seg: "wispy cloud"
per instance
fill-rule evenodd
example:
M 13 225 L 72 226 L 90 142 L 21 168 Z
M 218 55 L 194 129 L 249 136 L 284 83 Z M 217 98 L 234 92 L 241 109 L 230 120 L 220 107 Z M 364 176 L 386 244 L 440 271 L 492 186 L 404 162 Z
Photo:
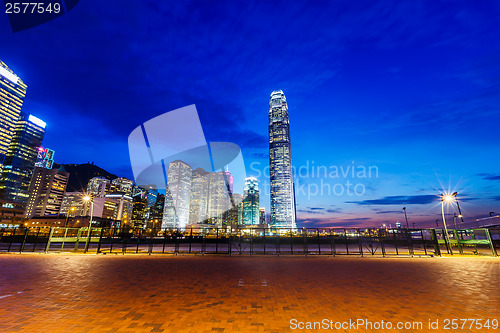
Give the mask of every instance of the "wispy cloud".
M 351 203 L 359 205 L 400 205 L 421 204 L 419 205 L 426 204 L 430 204 L 435 202 L 440 199 L 435 195 L 417 195 L 413 196 L 387 196 L 379 199 L 375 199 L 358 201 L 349 201 L 345 203 Z

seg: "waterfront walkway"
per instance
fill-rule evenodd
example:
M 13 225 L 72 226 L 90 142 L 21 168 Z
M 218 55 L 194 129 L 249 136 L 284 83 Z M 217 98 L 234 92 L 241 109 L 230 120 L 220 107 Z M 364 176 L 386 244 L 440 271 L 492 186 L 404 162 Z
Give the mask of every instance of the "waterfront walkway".
M 475 318 L 485 320 L 500 319 L 500 259 L 491 257 L 377 258 L 342 257 L 285 257 L 263 256 L 241 257 L 149 255 L 17 254 L 1 254 L 0 259 L 0 332 L 292 332 L 291 320 L 298 324 L 326 320 L 337 322 L 361 319 L 374 322 L 423 322 L 423 330 L 392 330 L 406 332 L 428 332 L 427 322 L 439 320 L 440 329 L 434 331 L 443 331 L 444 319 Z M 486 332 L 467 328 L 463 330 L 447 330 L 455 332 Z M 372 331 L 366 329 L 333 330 L 345 332 Z

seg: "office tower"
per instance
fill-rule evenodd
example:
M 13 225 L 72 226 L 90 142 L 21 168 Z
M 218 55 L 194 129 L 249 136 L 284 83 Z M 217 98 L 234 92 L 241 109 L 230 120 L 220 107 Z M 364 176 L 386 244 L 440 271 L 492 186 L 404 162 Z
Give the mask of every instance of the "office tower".
M 259 224 L 259 194 L 258 183 L 257 179 L 253 177 L 245 178 L 244 187 L 243 202 L 243 224 L 248 225 L 255 225 Z
M 111 181 L 112 186 L 113 184 L 113 190 L 112 188 L 111 192 L 115 192 L 115 191 L 124 193 L 128 195 L 131 195 L 132 193 L 133 181 L 126 178 L 120 177 Z
M 145 196 L 141 195 L 137 195 L 133 197 L 133 207 L 132 212 L 131 223 L 133 227 L 140 227 L 144 225 L 145 224 L 146 214 L 148 208 L 148 204 L 147 199 Z
M 162 224 L 162 228 L 185 228 L 189 222 L 189 213 L 191 188 L 192 168 L 183 161 L 177 160 L 169 163 L 167 177 L 167 187 L 165 197 L 164 211 Z
M 87 214 L 84 208 L 87 206 L 83 200 L 84 193 L 80 192 L 65 192 L 62 202 L 61 207 L 59 214 L 71 217 L 80 216 L 86 216 Z
M 64 168 L 56 169 L 49 169 L 41 167 L 36 167 L 31 180 L 29 190 L 29 198 L 25 214 L 26 218 L 31 218 L 35 216 L 43 216 L 58 215 L 61 209 L 62 204 L 69 176 L 69 173 L 64 170 Z
M 222 225 L 223 221 L 223 214 L 231 208 L 231 204 L 229 192 L 228 182 L 228 175 L 226 171 L 222 171 L 220 172 L 213 172 L 209 174 L 208 213 L 209 223 L 218 225 Z
M 209 173 L 204 170 L 200 168 L 193 171 L 191 184 L 190 205 L 189 224 L 201 223 L 205 222 L 208 218 L 208 204 L 209 182 Z
M 106 187 L 110 182 L 109 180 L 103 177 L 95 177 L 91 179 L 90 179 L 87 185 L 87 194 L 92 197 L 103 197 L 106 193 Z
M 271 217 L 270 226 L 281 227 L 296 228 L 294 188 L 292 170 L 291 148 L 289 118 L 287 103 L 283 91 L 279 90 L 271 93 L 269 105 L 269 139 L 270 173 Z
M 1 173 L 7 152 L 12 139 L 14 135 L 14 131 L 21 114 L 21 110 L 26 93 L 27 87 L 20 78 L 15 75 L 12 70 L 7 67 L 7 65 L 0 60 L 0 173 Z
M 265 212 L 265 208 L 263 207 L 262 206 L 259 210 L 259 223 L 262 224 L 266 224 Z
M 107 208 L 106 205 L 112 206 L 111 202 L 116 203 L 115 210 L 114 214 L 112 219 L 117 220 L 122 222 L 122 225 L 128 223 L 130 226 L 130 221 L 132 216 L 133 206 L 133 199 L 131 196 L 121 193 L 109 193 L 111 194 L 106 194 L 104 198 L 105 202 L 104 207 Z
M 165 196 L 163 194 L 159 193 L 158 193 L 155 204 L 153 206 L 149 207 L 149 219 L 147 222 L 147 227 L 153 229 L 151 230 L 158 231 L 161 227 L 162 221 L 162 217 L 164 205 Z
M 37 157 L 37 153 L 42 141 L 44 134 L 45 123 L 41 120 L 33 116 L 22 113 L 20 118 L 15 126 L 14 133 L 5 157 L 3 170 L 0 179 L 0 199 L 5 202 L 18 203 L 25 206 L 28 200 L 29 195 L 28 191 L 33 171 Z

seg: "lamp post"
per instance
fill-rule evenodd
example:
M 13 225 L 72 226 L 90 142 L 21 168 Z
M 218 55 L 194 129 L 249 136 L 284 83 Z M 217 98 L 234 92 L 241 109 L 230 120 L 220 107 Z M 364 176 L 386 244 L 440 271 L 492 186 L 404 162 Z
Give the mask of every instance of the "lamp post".
M 403 207 L 403 209 L 405 217 L 407 229 L 409 229 L 408 221 L 406 211 L 406 207 Z
M 453 254 L 450 244 L 447 227 L 445 219 L 444 208 L 444 202 L 450 202 L 453 200 L 453 196 L 448 194 L 446 195 L 445 196 L 442 192 L 441 194 L 441 206 L 442 216 L 445 233 L 445 239 L 447 248 L 450 254 Z
M 63 226 L 67 227 L 68 223 L 69 215 L 70 211 L 74 211 L 75 209 L 75 207 L 71 207 L 68 211 L 66 215 L 66 218 L 65 225 Z
M 90 217 L 88 230 L 88 234 L 84 252 L 85 254 L 88 250 L 89 244 L 91 236 L 91 231 L 93 215 L 93 201 L 92 197 L 88 196 L 83 197 L 83 200 L 86 202 L 90 202 L 91 206 L 90 209 Z
M 457 194 L 458 194 L 457 192 L 453 192 L 452 197 L 456 198 L 455 199 L 455 203 L 456 202 L 459 213 L 460 214 L 456 217 L 460 217 L 461 219 L 462 224 L 464 222 L 463 215 L 462 215 L 458 200 Z

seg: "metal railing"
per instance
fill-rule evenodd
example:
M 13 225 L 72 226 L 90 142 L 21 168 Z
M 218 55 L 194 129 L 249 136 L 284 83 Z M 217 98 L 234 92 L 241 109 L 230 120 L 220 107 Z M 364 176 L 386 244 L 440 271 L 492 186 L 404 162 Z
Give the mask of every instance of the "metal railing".
M 32 227 L 31 228 L 0 229 L 0 252 L 51 252 L 104 253 L 185 254 L 256 255 L 323 255 L 338 256 L 345 255 L 368 256 L 439 256 L 443 253 L 454 255 L 481 255 L 498 256 L 497 250 L 500 246 L 500 229 L 471 229 L 449 230 L 447 238 L 443 229 L 388 229 L 306 228 L 300 229 L 270 228 L 262 229 L 256 228 L 240 229 L 220 228 L 173 230 L 164 230 L 105 228 L 86 228 Z

